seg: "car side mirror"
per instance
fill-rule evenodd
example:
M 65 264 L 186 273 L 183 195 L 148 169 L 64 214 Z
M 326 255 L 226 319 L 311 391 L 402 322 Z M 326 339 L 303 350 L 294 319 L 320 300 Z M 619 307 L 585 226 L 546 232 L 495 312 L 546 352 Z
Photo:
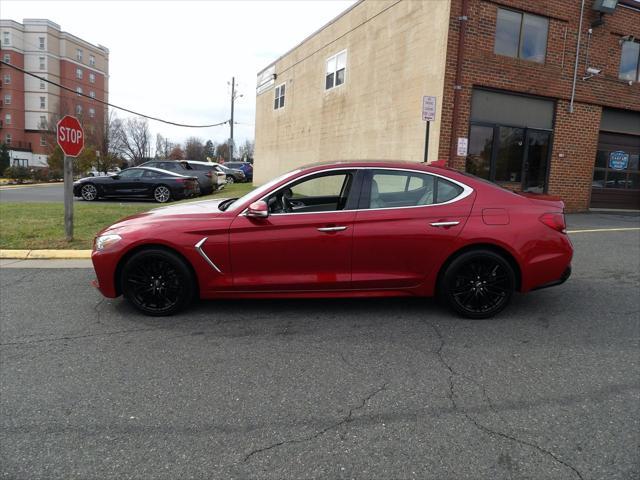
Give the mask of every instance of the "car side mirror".
M 267 203 L 261 200 L 251 203 L 247 210 L 246 215 L 247 217 L 260 218 L 267 218 L 269 215 L 269 209 Z
M 118 174 L 114 175 L 111 178 L 115 180 L 120 179 L 120 175 Z

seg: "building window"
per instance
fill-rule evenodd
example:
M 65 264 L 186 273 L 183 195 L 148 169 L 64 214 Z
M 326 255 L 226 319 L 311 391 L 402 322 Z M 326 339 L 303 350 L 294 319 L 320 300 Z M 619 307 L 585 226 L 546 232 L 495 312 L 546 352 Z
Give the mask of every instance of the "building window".
M 40 98 L 40 107 L 41 109 L 45 109 L 46 107 L 46 97 L 42 96 Z
M 81 96 L 83 92 L 82 87 L 78 86 L 76 89 L 77 95 L 80 96 Z
M 4 75 L 4 84 L 11 84 L 11 75 L 7 73 L 7 74 Z
M 47 123 L 47 121 L 46 116 L 40 116 L 40 120 L 39 127 L 41 129 L 46 129 Z
M 75 110 L 77 115 L 81 115 L 83 110 L 82 105 L 78 104 L 77 106 L 76 104 L 76 108 Z
M 89 95 L 91 98 L 95 98 L 95 93 L 94 91 L 90 91 L 89 94 Z
M 512 188 L 538 193 L 542 193 L 546 190 L 555 103 L 549 100 L 477 89 L 473 91 L 472 100 L 468 152 L 466 160 L 466 171 L 491 181 L 508 184 Z
M 5 116 L 5 125 L 11 125 L 12 123 L 12 118 L 10 113 L 6 113 Z
M 45 146 L 47 145 L 46 136 L 42 135 L 40 137 L 40 146 Z
M 39 37 L 39 49 L 41 50 L 45 50 L 45 37 Z
M 6 134 L 5 138 L 5 142 L 7 145 L 11 145 L 11 143 L 12 139 L 11 134 Z
M 45 89 L 45 82 L 42 80 L 40 80 L 40 89 L 43 90 Z
M 274 109 L 277 109 L 284 108 L 285 102 L 285 84 L 283 84 L 275 88 L 274 105 Z
M 3 61 L 6 63 L 10 64 L 11 62 L 11 58 L 10 54 L 6 53 L 3 56 Z
M 633 41 L 624 41 L 622 44 L 622 48 L 619 72 L 619 78 L 626 81 L 640 81 L 640 43 Z
M 39 66 L 40 70 L 46 70 L 46 58 L 44 57 L 39 57 Z
M 90 118 L 94 118 L 95 116 L 95 109 L 93 108 L 89 108 L 89 116 Z
M 12 99 L 12 98 L 11 94 L 5 94 L 4 99 L 4 104 L 7 105 L 11 105 Z
M 95 74 L 93 73 L 89 73 L 89 79 L 90 83 L 95 83 Z
M 326 66 L 325 89 L 327 90 L 339 86 L 345 82 L 346 64 L 347 52 L 345 50 L 329 58 L 326 62 Z
M 81 68 L 77 68 L 76 71 L 76 78 L 79 79 L 83 79 L 83 70 Z
M 91 66 L 95 66 L 95 56 L 93 55 L 89 55 L 89 65 Z
M 76 59 L 81 62 L 82 62 L 83 58 L 83 51 L 81 49 L 77 49 L 76 52 Z
M 546 50 L 549 22 L 548 18 L 510 10 L 498 8 L 494 50 L 496 54 L 542 63 L 545 61 Z
M 28 159 L 13 159 L 13 166 L 27 168 L 28 166 Z
M 11 45 L 10 38 L 10 32 L 6 31 L 4 32 L 3 33 L 3 46 L 7 46 Z

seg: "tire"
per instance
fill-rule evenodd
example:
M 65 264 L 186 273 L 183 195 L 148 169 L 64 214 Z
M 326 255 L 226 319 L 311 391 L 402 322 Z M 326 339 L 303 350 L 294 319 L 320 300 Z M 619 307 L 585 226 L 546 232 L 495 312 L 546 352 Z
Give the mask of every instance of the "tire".
M 233 184 L 235 182 L 235 178 L 232 176 L 228 176 L 226 180 L 227 183 L 229 184 Z
M 503 256 L 490 250 L 481 249 L 465 252 L 453 260 L 442 276 L 439 292 L 441 297 L 453 311 L 467 318 L 476 319 L 490 318 L 504 309 L 509 303 L 515 290 L 516 282 L 514 269 Z
M 159 185 L 155 187 L 153 192 L 154 200 L 159 203 L 167 203 L 171 198 L 171 190 L 165 185 Z
M 98 193 L 97 187 L 91 183 L 85 183 L 81 188 L 80 193 L 83 200 L 88 201 L 94 201 L 99 198 Z
M 185 261 L 176 254 L 167 250 L 155 248 L 149 248 L 136 253 L 126 261 L 122 269 L 120 283 L 124 297 L 137 309 L 146 315 L 155 316 L 167 316 L 172 315 L 184 309 L 193 300 L 196 287 L 194 276 Z

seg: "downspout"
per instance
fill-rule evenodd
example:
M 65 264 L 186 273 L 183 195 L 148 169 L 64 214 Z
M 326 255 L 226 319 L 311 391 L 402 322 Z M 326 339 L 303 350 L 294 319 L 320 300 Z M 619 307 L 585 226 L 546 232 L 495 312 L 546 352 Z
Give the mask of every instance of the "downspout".
M 458 115 L 460 99 L 459 97 L 462 87 L 461 83 L 465 49 L 466 27 L 468 19 L 468 0 L 462 0 L 461 16 L 458 19 L 460 26 L 457 51 L 457 56 L 456 73 L 454 85 L 454 94 L 452 118 L 451 132 L 450 151 L 448 166 L 453 167 L 453 160 L 457 155 L 456 140 L 456 136 L 458 125 Z
M 579 58 L 580 51 L 581 35 L 583 20 L 584 8 L 585 0 L 582 0 L 581 6 L 578 35 L 577 40 L 576 54 L 576 58 L 574 68 L 573 82 L 572 89 L 570 104 L 569 109 L 569 113 L 573 113 L 574 109 L 574 103 L 576 87 Z

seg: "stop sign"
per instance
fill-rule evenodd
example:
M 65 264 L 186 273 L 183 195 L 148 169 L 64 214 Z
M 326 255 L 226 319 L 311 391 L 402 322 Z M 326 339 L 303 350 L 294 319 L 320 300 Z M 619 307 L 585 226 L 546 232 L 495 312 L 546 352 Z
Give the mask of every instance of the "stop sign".
M 83 149 L 84 143 L 84 133 L 81 125 L 77 118 L 66 114 L 57 124 L 57 142 L 65 154 L 66 156 L 77 157 Z

